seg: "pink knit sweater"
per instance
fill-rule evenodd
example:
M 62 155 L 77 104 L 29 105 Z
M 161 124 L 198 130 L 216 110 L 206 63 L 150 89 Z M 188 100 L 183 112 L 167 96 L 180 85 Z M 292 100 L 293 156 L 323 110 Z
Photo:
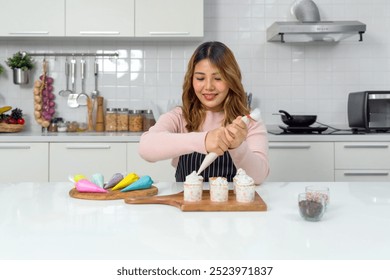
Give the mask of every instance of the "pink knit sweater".
M 186 123 L 182 114 L 181 108 L 177 107 L 171 111 L 161 115 L 156 124 L 141 136 L 139 151 L 140 156 L 149 162 L 153 162 L 172 158 L 172 165 L 176 168 L 180 155 L 196 152 L 206 154 L 205 143 L 205 138 L 208 131 L 215 129 L 221 126 L 223 118 L 223 113 L 208 111 L 201 132 L 188 132 L 185 127 Z M 269 172 L 268 153 L 268 140 L 266 128 L 262 121 L 257 122 L 251 121 L 248 126 L 248 133 L 247 138 L 239 147 L 229 150 L 230 155 L 237 169 L 241 168 L 245 170 L 247 174 L 253 178 L 256 184 L 259 184 L 265 180 Z

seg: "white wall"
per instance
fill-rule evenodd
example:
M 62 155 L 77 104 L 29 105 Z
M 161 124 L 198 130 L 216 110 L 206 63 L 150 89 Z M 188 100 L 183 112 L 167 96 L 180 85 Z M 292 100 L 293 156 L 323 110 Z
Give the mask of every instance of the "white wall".
M 180 100 L 182 82 L 188 59 L 194 50 L 202 41 L 217 40 L 224 42 L 234 51 L 241 67 L 245 89 L 254 94 L 254 104 L 261 107 L 266 124 L 281 124 L 279 116 L 271 115 L 282 108 L 295 114 L 317 114 L 319 121 L 329 124 L 347 124 L 346 105 L 348 93 L 354 91 L 378 89 L 390 89 L 390 3 L 386 0 L 316 0 L 323 20 L 358 20 L 367 24 L 367 31 L 362 42 L 357 42 L 357 36 L 338 43 L 283 44 L 266 42 L 266 28 L 275 21 L 294 20 L 288 11 L 293 0 L 205 0 L 205 37 L 201 40 L 184 41 L 172 40 L 159 41 L 141 40 L 85 39 L 0 39 L 0 62 L 7 70 L 6 75 L 0 76 L 0 106 L 5 104 L 22 108 L 34 129 L 40 129 L 33 120 L 32 82 L 24 87 L 12 84 L 12 73 L 4 63 L 7 57 L 20 50 L 31 52 L 72 52 L 119 51 L 121 57 L 117 60 L 107 59 L 99 61 L 101 68 L 99 88 L 109 107 L 145 108 L 154 103 L 164 113 L 172 100 Z M 67 120 L 85 121 L 86 117 L 86 107 L 72 109 L 66 106 L 66 98 L 56 95 L 57 109 L 58 113 Z M 56 58 L 48 57 L 50 73 L 55 79 L 55 93 L 65 87 L 64 64 L 65 57 Z M 93 90 L 93 58 L 88 58 L 87 93 Z M 42 58 L 36 57 L 37 65 L 32 77 L 33 81 L 40 75 Z M 77 91 L 81 90 L 78 78 Z

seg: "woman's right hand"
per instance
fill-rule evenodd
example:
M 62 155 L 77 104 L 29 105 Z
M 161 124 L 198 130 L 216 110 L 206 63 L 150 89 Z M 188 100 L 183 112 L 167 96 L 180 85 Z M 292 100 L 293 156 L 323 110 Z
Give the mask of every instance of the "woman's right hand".
M 208 153 L 213 152 L 217 154 L 218 156 L 222 155 L 225 151 L 227 151 L 230 145 L 230 144 L 227 138 L 226 137 L 225 130 L 224 126 L 219 128 L 215 129 L 208 132 L 206 136 L 205 142 L 206 150 Z

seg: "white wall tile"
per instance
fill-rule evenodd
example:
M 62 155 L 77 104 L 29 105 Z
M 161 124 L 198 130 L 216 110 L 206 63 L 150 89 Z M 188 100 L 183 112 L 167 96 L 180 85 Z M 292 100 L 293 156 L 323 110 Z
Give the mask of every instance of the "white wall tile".
M 347 123 L 346 108 L 348 93 L 361 90 L 378 89 L 390 89 L 390 38 L 387 34 L 390 27 L 390 4 L 388 0 L 315 0 L 323 20 L 358 20 L 367 24 L 367 31 L 363 37 L 363 42 L 358 42 L 356 37 L 334 44 L 315 43 L 303 44 L 286 44 L 266 42 L 266 28 L 275 21 L 295 20 L 290 13 L 291 0 L 205 0 L 205 37 L 199 40 L 181 41 L 118 40 L 82 39 L 0 39 L 0 63 L 5 67 L 6 73 L 0 77 L 0 105 L 9 104 L 15 107 L 22 107 L 28 122 L 34 124 L 33 118 L 32 83 L 26 86 L 17 86 L 12 83 L 12 73 L 4 63 L 5 59 L 17 51 L 24 50 L 31 52 L 77 52 L 94 53 L 98 51 L 111 52 L 116 50 L 119 54 L 119 59 L 99 59 L 99 88 L 109 106 L 145 107 L 152 102 L 161 110 L 165 111 L 170 100 L 180 100 L 182 84 L 188 61 L 194 50 L 201 42 L 209 40 L 219 40 L 228 45 L 234 52 L 241 68 L 245 89 L 253 93 L 254 97 L 253 104 L 261 107 L 265 123 L 280 124 L 280 117 L 271 115 L 281 109 L 285 109 L 295 113 L 317 113 L 319 121 L 341 124 Z M 66 119 L 85 121 L 85 108 L 70 109 L 67 105 L 67 99 L 58 95 L 58 90 L 65 88 L 64 57 L 48 59 L 50 75 L 55 78 L 54 90 L 56 94 L 57 112 Z M 36 68 L 32 73 L 32 81 L 38 78 L 42 71 L 42 57 L 36 57 Z M 92 67 L 87 72 L 86 88 L 89 93 L 94 87 Z M 94 58 L 87 58 L 88 65 L 92 65 Z M 79 77 L 77 83 L 77 91 L 81 91 Z

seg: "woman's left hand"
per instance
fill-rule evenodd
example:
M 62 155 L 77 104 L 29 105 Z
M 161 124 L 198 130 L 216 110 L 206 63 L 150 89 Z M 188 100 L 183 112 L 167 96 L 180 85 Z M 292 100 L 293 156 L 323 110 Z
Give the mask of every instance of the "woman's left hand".
M 226 137 L 230 143 L 229 148 L 230 149 L 234 149 L 241 145 L 242 142 L 246 139 L 248 131 L 247 129 L 247 125 L 241 120 L 242 116 L 239 116 L 230 124 L 226 127 L 225 132 Z

